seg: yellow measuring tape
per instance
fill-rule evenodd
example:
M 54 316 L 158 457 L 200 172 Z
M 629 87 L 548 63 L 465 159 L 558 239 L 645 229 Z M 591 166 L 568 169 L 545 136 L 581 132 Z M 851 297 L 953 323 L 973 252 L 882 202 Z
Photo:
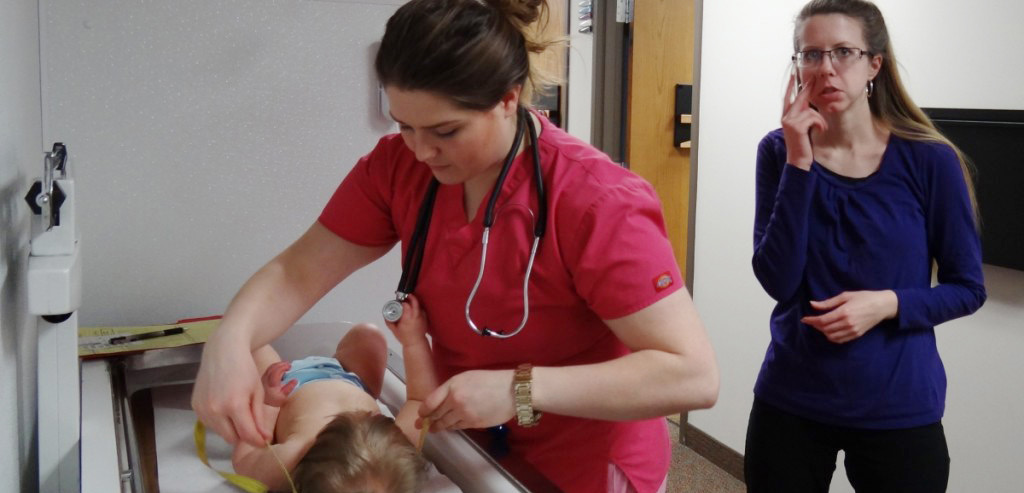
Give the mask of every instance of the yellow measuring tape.
M 231 484 L 249 493 L 267 493 L 268 487 L 258 480 L 245 476 L 218 470 L 212 466 L 209 462 L 206 450 L 206 437 L 205 428 L 201 422 L 197 420 L 194 429 L 194 439 L 198 457 L 207 467 L 216 472 Z M 293 492 L 298 493 L 295 485 L 286 467 L 274 451 L 269 442 L 267 442 L 267 447 L 284 472 Z
M 421 430 L 416 448 L 417 452 L 421 453 L 427 437 L 431 424 L 430 418 L 423 418 L 421 424 Z

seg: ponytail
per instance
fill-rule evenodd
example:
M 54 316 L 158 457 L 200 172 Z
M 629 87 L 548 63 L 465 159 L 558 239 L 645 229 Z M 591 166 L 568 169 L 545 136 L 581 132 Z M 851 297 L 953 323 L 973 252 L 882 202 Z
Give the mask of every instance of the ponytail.
M 559 40 L 543 39 L 542 30 L 548 19 L 549 12 L 546 0 L 413 0 L 401 7 L 389 20 L 375 62 L 376 71 L 381 84 L 407 90 L 423 90 L 446 96 L 458 105 L 469 109 L 486 110 L 497 104 L 506 92 L 517 86 L 522 87 L 521 103 L 528 106 L 532 96 L 556 79 L 537 68 L 534 58 Z

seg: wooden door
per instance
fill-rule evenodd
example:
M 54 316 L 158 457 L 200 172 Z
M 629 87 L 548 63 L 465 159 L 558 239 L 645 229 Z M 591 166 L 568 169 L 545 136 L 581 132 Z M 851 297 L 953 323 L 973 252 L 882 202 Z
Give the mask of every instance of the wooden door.
M 688 287 L 692 288 L 691 264 L 692 199 L 690 149 L 680 149 L 673 144 L 675 122 L 679 119 L 675 112 L 675 85 L 694 83 L 694 55 L 695 9 L 694 0 L 635 0 L 632 29 L 633 37 L 630 56 L 626 143 L 626 158 L 629 168 L 652 183 L 663 203 L 668 231 L 678 263 L 682 268 Z

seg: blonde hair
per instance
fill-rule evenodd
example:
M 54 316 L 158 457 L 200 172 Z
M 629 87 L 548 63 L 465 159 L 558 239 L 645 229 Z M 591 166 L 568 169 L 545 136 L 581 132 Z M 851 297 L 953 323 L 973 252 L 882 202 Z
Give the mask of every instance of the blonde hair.
M 532 59 L 561 39 L 544 39 L 542 26 L 548 22 L 549 11 L 545 0 L 412 0 L 399 8 L 389 20 L 375 60 L 375 67 L 380 84 L 407 90 L 431 91 L 447 97 L 462 107 L 480 110 L 493 108 L 507 91 L 517 86 L 522 86 L 521 104 L 528 106 L 535 95 L 557 81 L 557 76 L 545 72 Z
M 803 7 L 797 17 L 794 35 L 794 51 L 800 51 L 799 35 L 804 22 L 815 15 L 839 14 L 855 19 L 861 24 L 868 50 L 873 55 L 882 55 L 882 65 L 874 81 L 874 89 L 869 104 L 872 115 L 885 124 L 894 135 L 909 140 L 940 143 L 952 148 L 959 161 L 977 223 L 979 218 L 972 177 L 972 165 L 966 155 L 937 129 L 929 117 L 913 102 L 901 80 L 891 40 L 883 17 L 877 6 L 865 0 L 812 0 Z
M 390 418 L 367 412 L 355 412 L 340 414 L 326 426 L 317 437 L 315 443 L 300 461 L 294 472 L 294 480 L 299 493 L 362 493 L 370 491 L 384 491 L 388 493 L 416 493 L 426 480 L 427 463 Z

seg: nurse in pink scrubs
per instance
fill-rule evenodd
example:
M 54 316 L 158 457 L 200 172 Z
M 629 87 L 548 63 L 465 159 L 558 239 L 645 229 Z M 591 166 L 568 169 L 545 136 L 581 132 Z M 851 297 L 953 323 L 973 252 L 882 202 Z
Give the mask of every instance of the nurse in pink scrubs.
M 404 261 L 399 293 L 415 293 L 429 318 L 433 357 L 441 384 L 425 401 L 419 414 L 430 418 L 435 431 L 508 425 L 508 446 L 566 492 L 664 492 L 671 450 L 664 416 L 714 405 L 718 391 L 718 373 L 712 348 L 686 288 L 666 234 L 661 206 L 651 186 L 589 145 L 569 135 L 529 108 L 530 96 L 544 78 L 529 59 L 548 45 L 526 27 L 547 13 L 543 0 L 414 0 L 401 7 L 389 21 L 374 65 L 401 133 L 383 137 L 344 179 L 316 222 L 298 240 L 260 270 L 241 288 L 205 349 L 192 403 L 201 420 L 228 440 L 261 444 L 268 433 L 257 426 L 262 391 L 250 351 L 277 338 L 335 285 L 401 243 Z M 392 303 L 385 316 L 399 316 Z M 489 239 L 483 264 L 485 228 Z

